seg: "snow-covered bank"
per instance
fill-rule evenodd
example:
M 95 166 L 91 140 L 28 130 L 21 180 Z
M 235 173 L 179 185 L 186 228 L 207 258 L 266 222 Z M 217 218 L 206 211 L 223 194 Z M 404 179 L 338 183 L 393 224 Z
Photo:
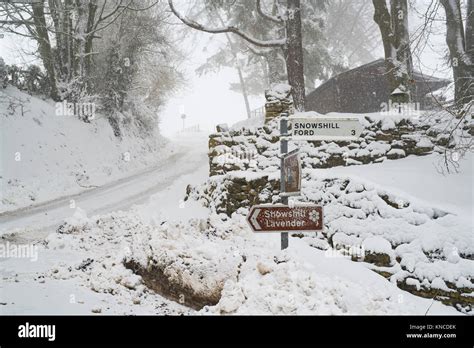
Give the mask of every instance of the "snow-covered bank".
M 78 315 L 107 314 L 126 315 L 175 314 L 188 313 L 188 309 L 172 301 L 167 300 L 146 289 L 143 285 L 139 286 L 133 282 L 137 277 L 130 271 L 123 269 L 123 272 L 115 271 L 115 275 L 108 277 L 99 274 L 96 279 L 103 279 L 102 290 L 90 288 L 93 280 L 88 281 L 80 276 L 88 266 L 86 261 L 93 256 L 86 250 L 73 250 L 69 248 L 45 249 L 41 247 L 38 251 L 38 260 L 34 263 L 30 259 L 20 258 L 0 259 L 0 315 Z M 73 276 L 61 278 L 47 276 L 63 265 L 71 265 L 71 272 L 79 272 Z
M 24 93 L 11 86 L 0 91 L 0 123 L 1 141 L 0 182 L 1 191 L 0 212 L 9 211 L 77 193 L 131 175 L 159 162 L 171 150 L 164 139 L 157 133 L 145 137 L 131 124 L 120 139 L 115 136 L 112 128 L 106 118 L 97 113 L 91 123 L 86 123 L 73 116 L 57 115 L 55 103 L 37 98 Z
M 373 272 L 368 264 L 353 262 L 332 249 L 322 250 L 314 247 L 317 241 L 324 242 L 309 235 L 302 239 L 291 238 L 289 250 L 281 253 L 278 234 L 258 235 L 252 233 L 245 220 L 245 209 L 231 218 L 215 214 L 191 200 L 181 200 L 188 184 L 197 185 L 207 178 L 207 162 L 197 171 L 179 178 L 144 205 L 135 207 L 130 211 L 89 217 L 81 209 L 60 229 L 60 233 L 52 233 L 38 248 L 39 263 L 28 269 L 29 260 L 3 259 L 0 294 L 5 305 L 0 308 L 4 314 L 50 313 L 85 313 L 100 312 L 104 314 L 122 313 L 135 314 L 331 314 L 442 314 L 455 315 L 460 313 L 436 300 L 420 298 L 398 288 L 396 284 Z M 133 260 L 144 267 L 159 266 L 168 283 L 192 289 L 198 294 L 220 294 L 217 304 L 205 307 L 197 312 L 180 306 L 190 294 L 178 291 L 175 301 L 170 301 L 148 289 L 146 280 L 125 267 L 125 260 Z M 409 226 L 411 235 L 416 236 L 417 226 L 400 223 L 411 214 L 399 214 L 395 218 L 383 220 L 388 232 Z M 449 228 L 443 226 L 445 219 L 441 217 L 430 224 L 433 233 L 449 232 Z M 349 207 L 337 210 L 335 201 L 329 207 L 330 218 L 337 224 L 337 211 L 349 212 Z M 346 198 L 352 197 L 355 204 L 362 202 L 362 195 L 352 191 Z M 344 226 L 350 226 L 362 221 L 353 214 Z M 433 264 L 439 270 L 450 270 L 444 266 L 455 259 Z M 65 294 L 73 295 L 80 301 L 72 304 Z M 424 267 L 430 263 L 420 259 L 415 267 Z M 398 162 L 402 168 L 413 164 L 408 160 Z M 59 298 L 47 297 L 48 290 L 55 291 Z M 363 205 L 370 209 L 370 199 Z M 358 188 L 356 179 L 351 187 Z M 422 203 L 415 203 L 415 211 Z M 414 255 L 409 249 L 406 256 Z M 37 299 L 33 304 L 30 298 Z
M 100 234 L 87 236 L 81 231 L 74 235 L 64 234 L 64 227 L 59 230 L 49 229 L 47 241 L 31 242 L 37 238 L 37 230 L 17 229 L 17 236 L 23 236 L 21 242 L 8 242 L 13 236 L 8 236 L 1 242 L 0 247 L 15 247 L 21 245 L 37 247 L 35 261 L 31 258 L 19 257 L 0 257 L 0 314 L 91 314 L 95 313 L 132 315 L 169 314 L 179 315 L 191 311 L 178 303 L 168 300 L 148 289 L 142 283 L 140 278 L 124 267 L 122 263 L 124 257 L 130 249 L 128 238 L 135 234 L 140 238 L 143 234 L 138 225 L 128 229 L 121 229 L 114 225 L 118 229 L 110 229 L 105 233 L 94 230 Z M 207 216 L 208 211 L 194 202 L 183 202 L 187 184 L 198 184 L 206 178 L 209 165 L 198 155 L 206 156 L 206 139 L 198 134 L 196 139 L 189 135 L 177 137 L 178 143 L 194 150 L 181 160 L 168 163 L 169 169 L 174 174 L 164 182 L 160 182 L 160 177 L 155 175 L 155 180 L 160 186 L 160 193 L 153 195 L 147 205 L 132 207 L 130 213 L 116 212 L 103 217 L 97 216 L 97 221 L 103 221 L 102 228 L 119 217 L 138 214 L 140 219 L 153 226 L 158 226 L 165 220 L 172 218 L 199 218 Z M 78 208 L 70 212 L 74 215 L 66 220 L 72 225 L 80 225 L 89 221 L 85 210 Z M 186 175 L 181 173 L 186 167 L 183 161 L 188 161 L 191 166 Z M 194 161 L 199 161 L 198 169 L 194 169 Z M 86 210 L 92 207 L 80 204 Z M 161 175 L 166 175 L 166 169 Z
M 11 259 L 4 262 L 7 271 L 1 291 L 7 302 L 18 297 L 12 292 L 19 287 L 15 280 L 34 289 L 48 287 L 66 294 L 72 283 L 81 289 L 80 296 L 87 305 L 71 306 L 68 302 L 48 312 L 100 310 L 104 313 L 233 314 L 444 314 L 453 315 L 461 313 L 438 301 L 415 296 L 397 287 L 396 277 L 407 277 L 416 287 L 418 276 L 426 278 L 425 285 L 440 286 L 444 280 L 461 281 L 470 286 L 472 261 L 456 257 L 454 253 L 471 254 L 474 246 L 469 240 L 469 223 L 461 209 L 458 217 L 450 213 L 433 220 L 429 215 L 445 207 L 429 208 L 427 201 L 415 199 L 418 194 L 405 181 L 398 182 L 397 191 L 392 193 L 384 180 L 391 180 L 386 174 L 392 163 L 397 163 L 401 178 L 419 164 L 408 159 L 394 162 L 347 168 L 345 174 L 335 173 L 332 169 L 312 170 L 304 184 L 305 191 L 311 197 L 325 191 L 313 185 L 308 189 L 309 182 L 324 184 L 324 178 L 333 177 L 333 182 L 326 189 L 327 195 L 339 193 L 340 200 L 327 201 L 325 209 L 332 230 L 339 229 L 333 241 L 364 242 L 366 249 L 379 248 L 383 243 L 402 242 L 392 256 L 399 257 L 403 267 L 379 268 L 397 274 L 392 281 L 372 271 L 372 264 L 352 261 L 327 245 L 324 240 L 307 233 L 303 239 L 291 238 L 289 250 L 281 253 L 278 234 L 257 235 L 251 232 L 245 220 L 246 211 L 242 209 L 231 218 L 213 213 L 192 200 L 181 201 L 187 184 L 199 184 L 207 177 L 206 163 L 197 172 L 181 177 L 144 205 L 136 207 L 130 211 L 90 217 L 80 210 L 56 233 L 51 234 L 39 248 L 39 259 L 48 266 L 28 275 Z M 173 303 L 150 290 L 148 275 L 138 276 L 124 266 L 126 260 L 134 260 L 136 266 L 160 272 L 165 285 L 173 285 L 176 292 Z M 188 303 L 188 296 L 218 302 L 197 312 L 179 306 Z M 3 306 L 4 313 L 33 313 L 37 308 L 28 303 L 25 289 L 21 306 Z M 363 181 L 349 170 L 376 166 L 380 176 L 366 177 Z M 391 208 L 379 198 L 378 191 L 385 192 L 391 200 L 403 199 L 403 209 Z M 434 182 L 446 178 L 434 170 L 428 171 L 431 155 L 423 158 L 427 167 L 424 175 Z M 445 246 L 453 247 L 440 250 L 440 259 L 431 261 L 422 253 Z M 381 213 L 364 220 L 360 218 L 361 211 L 368 215 L 372 209 Z M 334 185 L 349 180 L 346 194 Z M 162 312 L 155 304 L 164 303 Z M 95 301 L 105 296 L 105 302 Z M 58 257 L 65 252 L 69 257 Z
M 412 156 L 394 161 L 388 161 L 384 163 L 376 163 L 366 166 L 337 167 L 329 169 L 313 169 L 312 173 L 323 176 L 343 177 L 348 176 L 362 180 L 370 181 L 400 194 L 432 204 L 453 213 L 459 213 L 468 216 L 473 214 L 473 199 L 474 157 L 473 153 L 467 153 L 465 158 L 460 158 L 458 172 L 444 173 L 437 172 L 440 163 L 443 159 L 441 155 L 434 154 L 421 157 Z
M 289 249 L 282 253 L 279 249 L 279 234 L 259 235 L 252 234 L 243 216 L 238 214 L 226 221 L 215 215 L 208 220 L 195 217 L 187 222 L 172 221 L 147 223 L 133 212 L 88 218 L 78 210 L 74 219 L 70 219 L 60 234 L 51 234 L 39 249 L 40 261 L 49 265 L 38 272 L 31 271 L 29 280 L 24 274 L 14 275 L 22 269 L 16 266 L 7 273 L 0 291 L 8 304 L 2 307 L 3 313 L 30 313 L 36 311 L 35 307 L 29 309 L 25 304 L 10 305 L 9 300 L 26 301 L 12 294 L 16 280 L 33 289 L 41 285 L 53 288 L 60 287 L 63 294 L 72 283 L 79 287 L 81 302 L 86 301 L 86 305 L 74 307 L 116 314 L 126 305 L 128 313 L 144 313 L 154 303 L 166 302 L 167 312 L 175 314 L 186 313 L 178 304 L 174 306 L 144 286 L 147 281 L 124 267 L 123 261 L 132 259 L 146 267 L 160 264 L 168 282 L 190 287 L 197 294 L 217 294 L 218 302 L 215 306 L 206 306 L 198 313 L 205 314 L 344 314 L 458 314 L 454 308 L 445 306 L 438 302 L 420 298 L 405 292 L 359 263 L 355 263 L 336 254 L 329 257 L 326 252 L 312 248 L 303 240 L 291 238 Z M 48 313 L 62 312 L 71 306 L 65 297 L 56 309 L 49 309 Z M 187 294 L 177 288 L 176 302 L 186 303 Z M 95 298 L 108 297 L 102 305 L 97 305 Z M 111 309 L 111 301 L 122 305 Z M 70 255 L 59 260 L 57 256 L 64 253 Z M 11 267 L 12 261 L 6 263 Z
M 442 158 L 442 154 L 435 153 L 420 157 L 411 156 L 401 159 L 353 166 L 318 169 L 303 167 L 302 197 L 293 199 L 297 201 L 309 202 L 324 206 L 325 233 L 316 238 L 309 234 L 303 238 L 310 246 L 330 252 L 337 248 L 349 254 L 402 288 L 425 297 L 440 299 L 455 306 L 461 311 L 472 312 L 472 296 L 474 288 L 474 246 L 472 212 L 473 201 L 472 190 L 472 167 L 473 155 L 469 153 L 459 161 L 458 173 L 439 173 L 437 166 Z M 271 169 L 278 166 L 269 167 L 265 161 L 258 161 L 267 171 L 254 166 L 244 170 L 231 170 L 222 175 L 212 175 L 205 185 L 192 189 L 189 196 L 202 202 L 213 211 L 229 215 L 257 203 L 277 202 L 279 183 L 269 174 Z M 361 256 L 353 252 L 362 249 Z

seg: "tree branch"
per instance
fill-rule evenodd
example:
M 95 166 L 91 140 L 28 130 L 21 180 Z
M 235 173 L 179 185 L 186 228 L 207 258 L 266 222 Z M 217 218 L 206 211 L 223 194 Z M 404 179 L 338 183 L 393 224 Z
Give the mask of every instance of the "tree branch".
M 263 41 L 252 37 L 233 26 L 229 26 L 221 28 L 210 28 L 206 27 L 199 23 L 187 18 L 179 13 L 175 8 L 172 0 L 168 0 L 169 5 L 171 10 L 178 19 L 185 24 L 190 27 L 197 30 L 213 34 L 228 33 L 232 33 L 237 35 L 254 45 L 261 47 L 283 47 L 286 43 L 286 38 L 274 40 L 267 40 Z
M 0 24 L 5 25 L 14 25 L 18 26 L 26 24 L 31 25 L 32 25 L 35 23 L 31 21 L 13 20 L 0 20 Z

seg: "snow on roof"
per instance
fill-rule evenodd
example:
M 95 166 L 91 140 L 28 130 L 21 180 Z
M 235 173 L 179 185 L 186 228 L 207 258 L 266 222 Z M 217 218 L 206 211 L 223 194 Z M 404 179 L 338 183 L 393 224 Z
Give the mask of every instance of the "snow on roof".
M 306 96 L 308 97 L 315 93 L 319 92 L 322 90 L 331 86 L 330 82 L 331 82 L 345 76 L 345 75 L 354 74 L 368 69 L 368 68 L 380 66 L 380 67 L 385 69 L 385 59 L 381 58 L 366 64 L 357 67 L 340 73 L 338 75 L 334 76 L 322 84 Z M 446 79 L 440 78 L 433 76 L 426 75 L 418 71 L 414 71 L 413 76 L 417 81 L 427 83 L 439 83 L 444 82 L 442 83 L 448 84 L 450 81 Z
M 399 85 L 391 94 L 391 95 L 406 94 L 408 93 L 405 86 L 401 85 Z

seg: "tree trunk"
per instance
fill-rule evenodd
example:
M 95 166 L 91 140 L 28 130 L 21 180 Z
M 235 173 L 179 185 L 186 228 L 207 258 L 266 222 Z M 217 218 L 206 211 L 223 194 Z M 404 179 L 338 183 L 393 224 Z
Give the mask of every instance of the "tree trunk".
M 384 47 L 385 59 L 387 70 L 387 77 L 390 94 L 397 88 L 410 92 L 403 97 L 398 96 L 396 102 L 409 102 L 411 99 L 416 100 L 416 83 L 413 77 L 413 66 L 409 40 L 408 23 L 408 9 L 407 0 L 390 0 L 390 13 L 388 9 L 385 1 L 377 0 L 373 0 L 374 10 L 374 19 L 380 30 Z
M 73 79 L 75 69 L 74 50 L 73 28 L 73 24 L 72 15 L 73 7 L 72 0 L 65 0 L 65 9 L 64 16 L 65 30 L 67 37 L 65 46 L 67 61 L 67 69 L 68 73 L 67 78 L 67 82 Z
M 474 1 L 470 0 L 469 0 L 467 6 L 466 29 L 465 40 L 466 38 L 466 48 L 468 56 L 471 58 L 471 63 L 473 59 L 474 61 Z
M 234 59 L 239 78 L 239 82 L 241 87 L 241 91 L 243 96 L 246 108 L 247 118 L 250 119 L 251 115 L 250 104 L 249 104 L 247 88 L 243 74 L 240 64 L 238 60 L 238 52 L 236 47 L 229 34 L 225 33 L 228 42 L 231 49 L 231 53 Z M 219 14 L 218 17 L 222 25 L 224 26 L 224 22 L 221 16 Z
M 59 101 L 60 99 L 57 87 L 57 78 L 55 66 L 51 46 L 47 29 L 44 11 L 44 2 L 34 2 L 32 6 L 35 28 L 37 35 L 37 39 L 39 50 L 40 55 L 48 77 L 50 84 L 51 91 L 50 92 L 51 98 L 56 101 Z
M 76 28 L 75 35 L 75 52 L 76 68 L 75 75 L 82 79 L 85 75 L 85 51 L 87 31 L 87 11 L 88 3 L 83 0 L 76 2 L 77 14 Z
M 286 65 L 287 66 L 288 82 L 292 88 L 293 99 L 296 109 L 303 111 L 305 110 L 305 94 L 304 65 L 302 41 L 302 32 L 301 9 L 300 0 L 286 0 L 287 4 L 287 20 L 271 18 L 270 20 L 286 25 L 285 26 L 287 36 L 283 39 L 271 40 L 264 41 L 256 39 L 234 26 L 226 26 L 219 28 L 211 28 L 204 26 L 193 20 L 191 20 L 177 11 L 172 0 L 167 0 L 171 10 L 184 24 L 194 29 L 213 34 L 228 33 L 233 33 L 249 43 L 259 47 L 272 48 L 283 48 Z M 264 19 L 269 19 L 268 15 L 264 15 L 260 13 Z
M 269 82 L 268 80 L 270 86 L 274 84 L 282 83 L 288 80 L 286 72 L 286 68 L 285 59 L 282 55 L 282 51 L 279 49 L 274 49 L 269 52 L 265 57 L 268 67 L 268 72 Z
M 408 22 L 408 7 L 407 0 L 392 0 L 391 6 L 391 10 L 394 33 L 393 40 L 394 38 L 394 45 L 396 48 L 396 67 L 394 73 L 394 83 L 398 86 L 404 86 L 410 94 L 409 97 L 411 101 L 417 101 L 416 90 L 416 84 L 413 75 L 413 64 L 410 45 Z
M 61 11 L 62 13 L 61 3 L 56 0 L 48 0 L 48 3 L 52 20 L 53 20 L 56 42 L 56 58 L 58 73 L 59 76 L 64 76 L 64 70 L 65 63 L 62 48 L 64 44 L 64 33 L 60 16 Z
M 288 78 L 288 83 L 292 86 L 292 90 L 294 105 L 297 110 L 301 111 L 305 111 L 305 92 L 304 67 L 302 37 L 301 7 L 300 0 L 287 0 L 288 18 L 286 22 L 287 40 L 287 44 L 285 48 L 285 53 Z
M 473 59 L 469 52 L 472 53 L 472 47 L 466 45 L 468 41 L 472 45 L 472 27 L 473 23 L 472 5 L 472 1 L 468 1 L 468 18 L 466 22 L 466 34 L 470 38 L 464 37 L 464 31 L 460 4 L 459 0 L 440 0 L 446 12 L 446 22 L 447 28 L 446 41 L 450 52 L 450 56 L 453 70 L 453 75 L 455 86 L 455 103 L 459 106 L 472 101 L 474 93 L 474 76 Z
M 267 63 L 268 71 L 268 81 L 269 87 L 275 84 L 287 83 L 288 80 L 284 52 L 281 48 L 275 48 L 269 52 L 264 56 Z M 272 7 L 272 16 L 277 17 L 278 12 L 277 1 L 278 0 L 274 0 Z M 280 26 L 277 30 L 279 36 L 284 36 L 286 30 L 285 26 Z
M 85 54 L 86 55 L 85 60 L 85 73 L 87 76 L 89 75 L 92 63 L 92 55 L 93 43 L 94 33 L 92 33 L 95 22 L 95 18 L 98 6 L 97 5 L 97 0 L 91 0 L 89 4 L 88 13 L 88 17 L 86 33 Z
M 264 80 L 266 83 L 264 87 L 267 89 L 270 87 L 270 80 L 269 69 L 267 61 L 265 57 L 262 57 L 261 61 L 260 62 L 263 73 Z

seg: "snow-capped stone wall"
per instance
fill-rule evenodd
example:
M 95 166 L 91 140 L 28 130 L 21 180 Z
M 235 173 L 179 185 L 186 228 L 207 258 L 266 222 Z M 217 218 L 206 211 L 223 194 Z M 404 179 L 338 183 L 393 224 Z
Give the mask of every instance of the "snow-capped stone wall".
M 253 204 L 262 203 L 274 203 L 278 201 L 280 159 L 279 154 L 279 139 L 278 120 L 274 119 L 268 123 L 249 127 L 242 126 L 237 129 L 211 134 L 209 138 L 209 158 L 210 178 L 204 186 L 199 188 L 189 188 L 188 195 L 198 199 L 202 198 L 212 204 L 217 212 L 230 215 L 240 208 L 247 208 Z M 451 141 L 445 131 L 446 124 L 442 122 L 442 115 L 416 118 L 400 115 L 371 114 L 367 116 L 356 115 L 365 128 L 358 140 L 349 142 L 335 141 L 290 141 L 290 151 L 292 146 L 299 148 L 303 172 L 306 170 L 376 163 L 403 158 L 411 155 L 422 156 L 435 152 L 441 152 Z M 464 127 L 459 130 L 469 137 L 472 127 L 472 120 L 466 120 Z M 305 114 L 314 117 L 311 112 Z
M 285 112 L 290 114 L 294 113 L 293 102 L 291 96 L 291 86 L 284 84 L 278 84 L 273 86 L 270 90 L 265 91 L 265 97 L 266 101 L 265 106 L 265 123 L 269 123 L 276 118 L 282 113 Z
M 383 188 L 349 177 L 321 177 L 316 169 L 384 162 L 410 156 L 422 156 L 435 152 L 440 152 L 453 141 L 441 119 L 417 119 L 401 116 L 393 117 L 374 114 L 359 118 L 365 129 L 358 141 L 346 142 L 298 141 L 289 144 L 299 148 L 303 171 L 302 196 L 296 201 L 324 205 L 326 221 L 324 233 L 314 236 L 292 235 L 303 239 L 312 247 L 338 253 L 347 254 L 354 261 L 363 261 L 372 269 L 403 289 L 423 297 L 434 298 L 452 306 L 463 312 L 471 312 L 474 304 L 474 275 L 473 271 L 474 247 L 468 225 L 464 223 L 451 212 L 427 205 L 420 204 L 409 197 L 403 197 Z M 209 143 L 210 178 L 202 186 L 188 187 L 186 199 L 198 200 L 224 219 L 246 216 L 250 207 L 255 204 L 279 202 L 279 133 L 277 120 L 273 119 L 265 125 L 244 127 L 210 135 Z M 458 136 L 469 137 L 472 131 L 472 120 L 465 120 Z M 360 254 L 351 252 L 360 249 Z
M 435 150 L 436 145 L 445 146 L 449 140 L 446 136 L 434 128 L 402 118 L 395 121 L 390 118 L 386 119 L 372 118 L 368 116 L 360 120 L 366 127 L 358 141 L 349 142 L 335 141 L 303 141 L 293 142 L 300 150 L 303 168 L 325 168 L 382 162 L 388 159 L 392 160 L 402 158 L 411 155 L 421 156 L 431 153 Z M 274 121 L 262 127 L 246 128 L 211 134 L 209 142 L 209 154 L 210 176 L 219 175 L 238 170 L 243 170 L 255 172 L 264 171 L 276 171 L 279 167 L 279 132 L 277 128 L 277 123 Z
M 196 187 L 188 186 L 188 191 L 185 199 L 192 199 L 200 201 L 207 207 L 219 214 L 223 213 L 230 216 L 241 208 L 248 208 L 254 205 L 266 203 L 275 203 L 279 202 L 279 196 L 280 182 L 278 173 L 251 172 L 243 171 L 235 171 L 222 175 L 212 176 L 204 185 Z

